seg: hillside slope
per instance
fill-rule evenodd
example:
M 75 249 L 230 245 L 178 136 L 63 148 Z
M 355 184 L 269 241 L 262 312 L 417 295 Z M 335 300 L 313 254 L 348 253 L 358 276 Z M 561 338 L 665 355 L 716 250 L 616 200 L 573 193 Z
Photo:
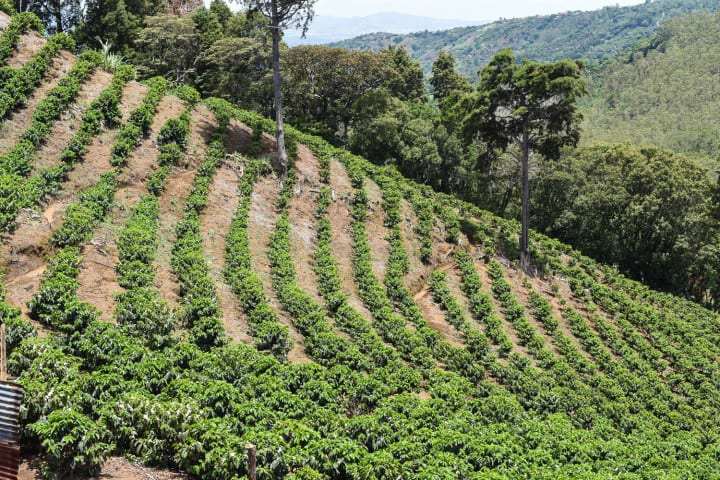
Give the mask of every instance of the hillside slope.
M 627 141 L 637 144 L 653 145 L 684 153 L 697 154 L 715 159 L 720 152 L 718 141 L 720 130 L 717 120 L 720 116 L 720 50 L 717 39 L 720 35 L 720 14 L 701 13 L 671 20 L 655 34 L 618 59 L 608 62 L 591 77 L 590 94 L 580 102 L 584 117 L 582 141 L 587 144 L 598 141 Z
M 449 51 L 456 58 L 458 71 L 475 80 L 479 70 L 502 48 L 511 47 L 518 58 L 528 58 L 538 61 L 555 61 L 565 58 L 579 58 L 595 61 L 614 55 L 628 48 L 638 40 L 652 33 L 668 19 L 703 10 L 714 12 L 720 11 L 720 3 L 716 0 L 653 0 L 640 5 L 623 7 L 607 7 L 594 11 L 571 11 L 552 15 L 503 20 L 476 27 L 465 27 L 436 32 L 422 32 L 405 35 L 398 35 L 379 33 L 366 35 L 332 44 L 339 47 L 362 50 L 375 50 L 392 45 L 405 47 L 413 59 L 420 61 L 427 73 L 441 48 Z
M 15 139 L 1 158 L 0 195 L 3 217 L 1 318 L 10 331 L 11 373 L 24 388 L 24 449 L 43 452 L 40 458 L 57 474 L 84 468 L 94 474 L 105 455 L 127 455 L 153 466 L 174 468 L 207 479 L 246 478 L 245 445 L 256 444 L 261 478 L 315 479 L 590 478 L 710 477 L 716 473 L 720 400 L 720 317 L 691 303 L 652 291 L 544 236 L 532 236 L 538 275 L 528 276 L 514 266 L 518 225 L 432 191 L 289 127 L 287 139 L 296 160 L 287 178 L 281 181 L 266 167 L 274 149 L 273 123 L 213 98 L 201 103 L 191 92 L 156 78 L 140 85 L 121 67 L 90 94 L 101 72 L 97 67 L 81 76 L 58 116 L 34 115 L 50 102 L 27 102 L 1 118 L 3 136 L 24 117 L 52 124 L 80 117 L 63 128 L 69 135 L 52 139 L 35 123 L 36 141 L 19 152 Z M 94 60 L 57 52 L 77 65 Z M 32 91 L 55 80 L 46 73 Z M 59 92 L 51 88 L 38 95 L 51 99 Z M 80 74 L 75 67 L 61 78 Z

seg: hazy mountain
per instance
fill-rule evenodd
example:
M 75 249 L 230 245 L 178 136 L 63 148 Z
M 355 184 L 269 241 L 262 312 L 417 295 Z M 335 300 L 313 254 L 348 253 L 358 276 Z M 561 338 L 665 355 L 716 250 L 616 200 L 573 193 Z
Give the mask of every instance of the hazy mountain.
M 300 32 L 295 30 L 287 30 L 284 38 L 287 43 L 292 46 L 300 44 L 318 44 L 335 42 L 375 32 L 385 32 L 395 34 L 406 34 L 414 32 L 444 30 L 462 26 L 479 25 L 488 22 L 468 20 L 456 20 L 440 19 L 396 13 L 379 13 L 364 17 L 345 17 L 317 16 L 312 23 L 305 39 L 300 39 Z

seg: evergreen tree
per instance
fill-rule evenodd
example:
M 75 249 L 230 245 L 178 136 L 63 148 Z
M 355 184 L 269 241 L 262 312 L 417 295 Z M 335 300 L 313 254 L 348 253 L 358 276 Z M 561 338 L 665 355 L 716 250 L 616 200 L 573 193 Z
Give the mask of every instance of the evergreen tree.
M 482 70 L 480 84 L 475 98 L 466 104 L 469 108 L 465 121 L 464 129 L 467 137 L 471 138 L 479 135 L 491 149 L 506 151 L 512 147 L 519 149 L 518 159 L 522 170 L 522 210 L 520 244 L 520 266 L 524 271 L 529 271 L 529 159 L 531 152 L 538 153 L 547 159 L 558 159 L 562 146 L 578 144 L 579 136 L 578 124 L 581 116 L 577 113 L 576 100 L 586 92 L 585 81 L 581 76 L 582 62 L 567 60 L 544 64 L 525 59 L 518 65 L 511 50 L 507 48 L 497 53 L 488 66 Z

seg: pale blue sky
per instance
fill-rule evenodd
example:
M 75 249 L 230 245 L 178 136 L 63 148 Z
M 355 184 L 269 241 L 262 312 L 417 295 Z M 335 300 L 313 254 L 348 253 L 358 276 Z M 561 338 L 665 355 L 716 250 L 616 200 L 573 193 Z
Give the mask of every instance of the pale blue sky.
M 439 18 L 477 20 L 496 20 L 501 17 L 510 18 L 555 13 L 571 10 L 592 10 L 612 5 L 619 5 L 623 6 L 643 3 L 643 0 L 618 0 L 614 1 L 606 0 L 319 0 L 314 7 L 317 15 L 342 17 L 363 16 L 381 12 L 394 12 Z

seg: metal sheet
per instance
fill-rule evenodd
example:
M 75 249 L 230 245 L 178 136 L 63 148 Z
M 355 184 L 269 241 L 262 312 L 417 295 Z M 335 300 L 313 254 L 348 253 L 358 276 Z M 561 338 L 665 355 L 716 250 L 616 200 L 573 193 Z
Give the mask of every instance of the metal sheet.
M 16 480 L 18 472 L 20 455 L 19 442 L 19 435 L 20 431 L 19 420 L 19 413 L 23 395 L 22 388 L 14 384 L 6 382 L 0 382 L 0 480 Z
M 20 452 L 19 447 L 8 447 L 0 445 L 0 480 L 17 480 L 17 478 L 20 460 Z
M 22 400 L 23 393 L 21 388 L 13 384 L 5 382 L 0 382 L 0 445 L 14 447 L 19 445 L 19 412 Z

